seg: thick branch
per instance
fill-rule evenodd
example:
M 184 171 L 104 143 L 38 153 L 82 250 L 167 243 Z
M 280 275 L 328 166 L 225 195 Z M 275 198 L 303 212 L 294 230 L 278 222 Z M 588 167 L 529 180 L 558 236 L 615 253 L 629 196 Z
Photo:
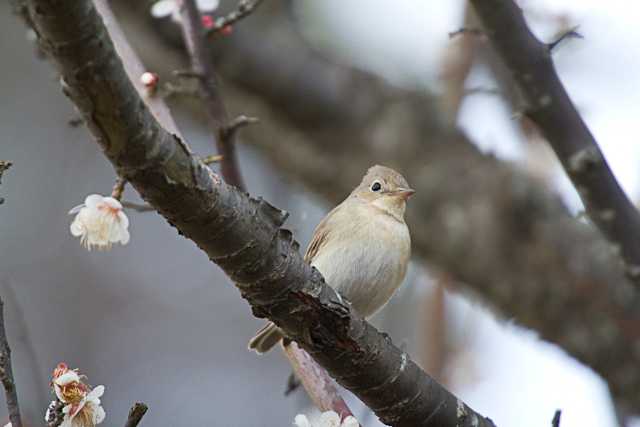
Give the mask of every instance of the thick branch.
M 571 217 L 560 199 L 537 181 L 515 170 L 513 166 L 475 148 L 464 134 L 442 124 L 437 100 L 426 95 L 395 88 L 372 76 L 335 63 L 311 50 L 282 16 L 276 14 L 256 29 L 244 24 L 217 46 L 223 49 L 220 70 L 227 79 L 228 100 L 262 118 L 260 128 L 249 128 L 243 135 L 246 141 L 254 144 L 278 168 L 333 203 L 339 203 L 359 180 L 360 171 L 377 162 L 398 168 L 418 190 L 409 208 L 414 254 L 453 276 L 454 281 L 461 281 L 507 317 L 539 332 L 541 337 L 558 345 L 606 379 L 617 403 L 630 407 L 640 407 L 640 372 L 636 369 L 640 360 L 640 296 L 626 279 L 608 242 L 593 228 Z M 144 58 L 157 67 L 181 68 L 180 52 L 169 50 L 155 32 L 141 32 L 140 18 L 131 22 L 145 46 L 154 45 L 163 54 Z M 126 11 L 120 5 L 123 17 L 131 18 L 131 4 L 126 2 Z M 271 2 L 272 9 L 283 3 Z M 265 19 L 263 12 L 254 19 Z
M 184 0 L 182 19 L 183 36 L 191 58 L 192 70 L 198 77 L 201 90 L 207 103 L 209 119 L 213 126 L 221 151 L 222 174 L 226 181 L 245 191 L 247 191 L 242 181 L 239 166 L 234 154 L 235 145 L 235 134 L 240 127 L 248 125 L 252 120 L 244 116 L 239 117 L 230 122 L 219 89 L 219 85 L 215 78 L 212 57 L 208 51 L 202 28 L 200 15 L 195 0 Z M 299 350 L 293 344 L 285 353 L 289 359 L 295 372 L 307 391 L 312 400 L 323 411 L 333 410 L 345 417 L 353 414 L 350 410 L 333 385 L 325 372 L 303 350 Z M 226 160 L 225 155 L 230 155 L 235 157 Z
M 12 427 L 22 427 L 17 392 L 12 370 L 11 357 L 11 352 L 6 334 L 4 316 L 4 303 L 0 297 L 0 379 L 5 391 L 5 396 L 10 420 Z
M 287 214 L 261 200 L 254 199 L 221 181 L 213 172 L 194 157 L 179 138 L 166 132 L 144 106 L 126 75 L 99 16 L 88 1 L 62 2 L 51 0 L 30 0 L 29 9 L 43 48 L 54 58 L 66 84 L 66 92 L 80 111 L 94 136 L 118 171 L 173 225 L 184 235 L 192 240 L 231 277 L 258 317 L 268 317 L 304 348 L 344 386 L 352 391 L 379 415 L 384 422 L 399 426 L 492 425 L 491 421 L 479 415 L 430 378 L 387 338 L 362 319 L 354 316 L 350 307 L 323 280 L 320 274 L 305 263 L 290 232 L 280 228 Z
M 200 13 L 194 0 L 183 0 L 181 15 L 181 21 L 183 33 L 183 38 L 190 54 L 192 71 L 197 77 L 201 96 L 204 102 L 210 125 L 215 138 L 218 152 L 222 157 L 221 164 L 221 173 L 226 182 L 241 189 L 245 188 L 240 172 L 235 150 L 235 132 L 225 132 L 230 120 L 220 93 L 219 84 L 217 80 L 210 50 L 206 41 Z
M 493 45 L 506 64 L 525 100 L 525 113 L 537 124 L 557 155 L 569 177 L 578 191 L 590 218 L 613 245 L 618 248 L 625 262 L 627 275 L 640 287 L 640 215 L 617 182 L 594 138 L 571 101 L 554 68 L 549 45 L 540 42 L 528 28 L 521 10 L 512 0 L 471 0 Z

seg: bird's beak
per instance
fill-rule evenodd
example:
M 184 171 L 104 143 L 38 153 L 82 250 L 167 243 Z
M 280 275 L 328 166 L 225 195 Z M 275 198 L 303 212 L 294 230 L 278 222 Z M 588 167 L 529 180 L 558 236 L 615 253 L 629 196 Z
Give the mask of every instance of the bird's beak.
M 405 200 L 408 200 L 415 192 L 416 191 L 410 188 L 398 188 L 398 189 L 394 191 L 394 195 L 396 195 L 400 197 Z

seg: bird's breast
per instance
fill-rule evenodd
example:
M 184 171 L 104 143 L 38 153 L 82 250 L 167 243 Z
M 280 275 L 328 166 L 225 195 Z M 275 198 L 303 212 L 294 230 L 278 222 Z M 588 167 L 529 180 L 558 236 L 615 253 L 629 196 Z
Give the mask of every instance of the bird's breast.
M 334 235 L 311 262 L 324 276 L 328 284 L 336 289 L 351 302 L 355 310 L 364 317 L 371 316 L 387 302 L 403 281 L 406 271 L 410 249 L 409 233 L 406 225 L 385 214 L 379 214 L 372 217 L 368 215 L 366 221 L 359 221 L 355 217 L 356 225 L 343 233 Z

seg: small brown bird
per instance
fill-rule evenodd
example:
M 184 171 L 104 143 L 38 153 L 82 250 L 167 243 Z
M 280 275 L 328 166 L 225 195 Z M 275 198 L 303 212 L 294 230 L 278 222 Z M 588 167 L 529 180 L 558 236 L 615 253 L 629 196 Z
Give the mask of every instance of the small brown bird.
M 402 175 L 390 168 L 377 165 L 369 169 L 361 182 L 344 201 L 332 210 L 317 226 L 304 259 L 320 271 L 328 284 L 350 301 L 356 312 L 366 318 L 371 316 L 387 303 L 404 279 L 410 255 L 410 234 L 404 219 L 406 202 L 413 192 Z M 257 332 L 256 336 L 250 340 L 248 347 L 259 353 L 265 353 L 281 340 L 283 336 L 279 328 L 271 322 Z

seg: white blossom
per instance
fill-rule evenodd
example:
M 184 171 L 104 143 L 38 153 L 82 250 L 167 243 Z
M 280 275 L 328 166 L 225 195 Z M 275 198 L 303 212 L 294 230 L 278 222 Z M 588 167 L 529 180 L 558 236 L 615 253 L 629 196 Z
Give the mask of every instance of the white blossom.
M 312 423 L 304 414 L 298 414 L 294 420 L 294 426 L 299 427 L 358 427 L 359 425 L 358 421 L 352 416 L 347 416 L 341 423 L 340 416 L 334 411 L 326 411 L 320 415 L 317 422 Z
M 162 18 L 170 15 L 173 21 L 180 23 L 180 0 L 160 0 L 151 5 L 151 15 L 156 18 Z M 216 10 L 219 5 L 219 0 L 196 0 L 197 7 L 202 12 L 210 13 Z
M 104 410 L 101 406 L 100 398 L 104 392 L 104 386 L 100 385 L 87 393 L 79 403 L 71 404 L 66 405 L 63 409 L 64 418 L 59 427 L 93 427 L 103 421 L 106 415 Z
M 121 203 L 117 200 L 111 197 L 106 197 L 96 194 L 91 194 L 85 199 L 85 203 L 72 209 L 68 214 L 77 214 L 70 226 L 71 235 L 81 238 L 81 244 L 89 250 L 95 247 L 99 249 L 110 249 L 113 243 L 127 244 L 130 238 L 128 229 L 129 221 L 123 210 Z

